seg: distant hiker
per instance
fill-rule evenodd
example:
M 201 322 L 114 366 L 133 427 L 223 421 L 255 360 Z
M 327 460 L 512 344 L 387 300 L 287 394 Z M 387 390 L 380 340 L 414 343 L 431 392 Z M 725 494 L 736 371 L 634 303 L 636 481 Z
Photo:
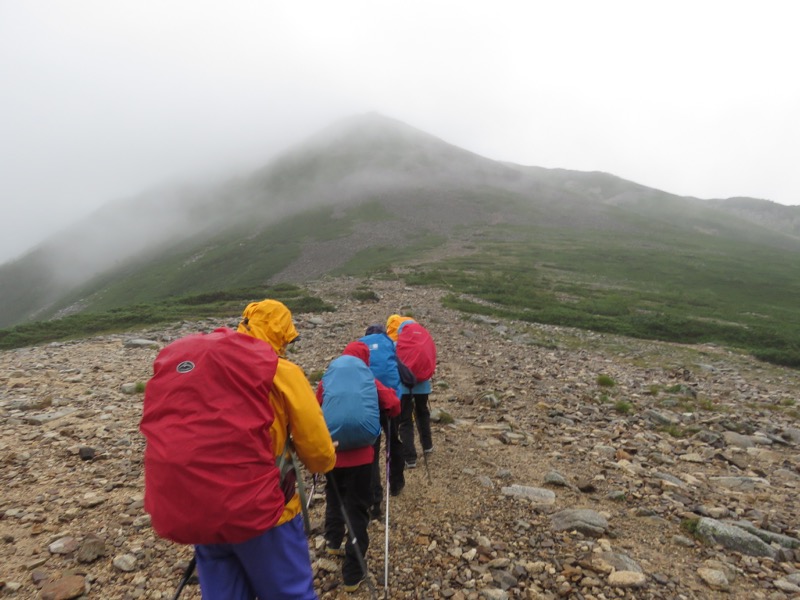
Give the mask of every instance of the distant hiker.
M 401 413 L 399 421 L 399 433 L 402 444 L 402 454 L 407 468 L 415 468 L 417 463 L 417 456 L 413 420 L 416 422 L 423 451 L 426 455 L 433 451 L 433 447 L 428 399 L 432 389 L 430 380 L 434 372 L 436 363 L 436 349 L 432 338 L 425 328 L 410 317 L 393 314 L 387 320 L 386 329 L 387 335 L 395 341 L 401 376 Z
M 330 363 L 318 385 L 316 394 L 333 439 L 337 443 L 335 468 L 327 475 L 324 537 L 328 554 L 344 556 L 342 575 L 345 592 L 355 592 L 367 576 L 366 555 L 369 543 L 368 530 L 370 504 L 372 499 L 371 480 L 375 438 L 380 436 L 379 411 L 383 410 L 392 418 L 400 413 L 400 404 L 395 391 L 385 386 L 375 378 L 369 368 L 370 351 L 362 341 L 348 343 L 341 355 Z M 347 533 L 345 547 L 341 547 Z
M 394 341 L 388 337 L 382 324 L 373 324 L 368 327 L 360 341 L 366 344 L 370 351 L 369 366 L 375 377 L 385 386 L 396 391 L 399 398 L 401 384 Z M 388 474 L 390 493 L 396 496 L 405 486 L 404 472 L 404 461 L 397 423 L 390 420 L 385 411 L 381 411 L 381 424 L 389 451 Z M 375 441 L 372 474 L 372 505 L 370 509 L 371 519 L 380 519 L 382 515 L 381 506 L 383 490 L 380 468 L 382 459 L 380 435 Z
M 194 545 L 199 581 L 204 600 L 245 600 L 277 598 L 316 600 L 308 547 L 293 470 L 284 475 L 279 463 L 295 452 L 310 472 L 326 473 L 335 465 L 335 449 L 318 402 L 301 368 L 282 357 L 288 344 L 298 337 L 289 310 L 279 301 L 267 300 L 248 304 L 236 332 L 222 327 L 209 334 L 189 335 L 165 347 L 154 361 L 154 376 L 147 384 L 140 428 L 147 441 L 144 457 L 145 483 L 145 507 L 159 536 Z

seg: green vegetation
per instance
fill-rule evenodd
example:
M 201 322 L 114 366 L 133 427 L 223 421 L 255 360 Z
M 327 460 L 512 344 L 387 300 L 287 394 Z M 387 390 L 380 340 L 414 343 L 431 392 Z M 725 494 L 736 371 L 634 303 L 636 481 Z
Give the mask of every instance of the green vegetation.
M 325 371 L 323 370 L 315 370 L 310 373 L 307 377 L 312 386 L 316 386 L 323 376 Z
M 509 226 L 502 242 L 495 237 L 481 241 L 480 250 L 469 256 L 450 258 L 417 270 L 406 277 L 409 284 L 442 286 L 452 292 L 444 300 L 445 305 L 463 312 L 579 328 L 637 338 L 695 344 L 710 343 L 741 349 L 762 360 L 786 366 L 800 367 L 800 313 L 797 309 L 797 299 L 800 295 L 800 263 L 796 252 L 777 253 L 766 246 L 671 231 L 668 235 L 643 237 L 627 232 L 622 237 L 584 231 L 581 237 L 551 229 L 536 229 L 522 241 L 520 232 Z
M 137 393 L 144 393 L 146 388 L 146 384 L 143 382 L 136 382 L 135 387 L 136 394 Z
M 693 537 L 697 537 L 697 531 L 699 523 L 699 518 L 689 518 L 682 520 L 680 525 L 683 530 L 687 533 Z
M 438 422 L 445 425 L 453 424 L 455 421 L 454 417 L 449 413 L 445 411 L 440 411 L 439 413 Z
M 624 400 L 617 400 L 614 405 L 614 409 L 617 413 L 624 414 L 629 414 L 632 410 L 632 404 Z
M 334 270 L 332 275 L 344 275 L 385 274 L 394 266 L 408 261 L 428 251 L 441 245 L 446 241 L 443 236 L 415 233 L 409 236 L 408 245 L 396 247 L 392 246 L 376 246 L 368 248 L 357 253 L 341 267 Z
M 272 298 L 282 301 L 293 313 L 332 311 L 332 307 L 297 286 L 284 284 L 266 288 L 249 288 L 236 291 L 206 293 L 184 296 L 150 304 L 138 304 L 123 308 L 116 308 L 105 312 L 81 313 L 50 321 L 29 323 L 0 331 L 0 349 L 8 349 L 60 340 L 80 338 L 110 332 L 126 331 L 144 326 L 178 321 L 186 319 L 197 319 L 209 317 L 238 317 L 248 303 L 266 298 Z
M 674 424 L 669 425 L 666 425 L 660 428 L 661 431 L 675 438 L 684 438 L 695 434 L 701 429 L 696 426 L 690 426 L 684 427 Z
M 728 407 L 719 405 L 707 398 L 696 398 L 689 396 L 682 396 L 678 397 L 672 396 L 659 401 L 661 406 L 677 410 L 686 413 L 696 413 L 701 411 L 710 412 L 726 412 L 730 409 Z
M 329 273 L 365 277 L 366 283 L 353 296 L 365 303 L 377 299 L 367 282 L 371 279 L 404 279 L 407 284 L 438 286 L 448 291 L 444 305 L 463 312 L 568 327 L 603 334 L 687 344 L 715 344 L 777 364 L 800 369 L 800 245 L 796 238 L 719 211 L 709 205 L 649 191 L 612 176 L 555 170 L 536 174 L 544 182 L 535 193 L 522 193 L 505 166 L 484 185 L 442 183 L 441 189 L 414 185 L 413 173 L 443 172 L 435 154 L 412 152 L 392 137 L 384 142 L 370 141 L 366 156 L 360 145 L 306 157 L 290 155 L 262 176 L 242 214 L 189 238 L 158 246 L 62 295 L 49 288 L 51 276 L 33 261 L 10 268 L 6 322 L 17 322 L 34 309 L 40 321 L 83 305 L 90 313 L 0 331 L 0 348 L 91 334 L 180 319 L 240 313 L 243 294 L 232 291 L 232 304 L 224 307 L 221 290 L 240 290 L 268 281 L 314 251 L 329 251 L 340 266 Z M 354 196 L 351 203 L 308 210 L 274 224 L 275 200 L 283 209 L 317 192 L 321 181 L 339 182 L 363 162 L 374 166 L 391 167 L 412 181 L 406 188 L 377 193 L 364 203 Z M 574 335 L 569 344 L 537 332 L 526 343 L 565 350 L 585 344 L 591 337 Z M 649 393 L 702 410 L 720 410 L 684 398 L 686 390 L 651 386 Z M 629 199 L 616 206 L 593 200 L 619 195 Z M 400 307 L 397 312 L 413 316 L 412 307 Z M 606 392 L 614 386 L 597 382 Z M 620 355 L 629 351 L 620 341 Z M 447 151 L 440 159 L 454 159 Z
M 603 387 L 615 387 L 616 383 L 613 378 L 607 375 L 598 375 L 596 382 L 598 386 Z
M 352 294 L 352 298 L 358 301 L 363 302 L 375 302 L 379 301 L 379 297 L 374 291 L 370 289 L 359 288 L 354 290 Z

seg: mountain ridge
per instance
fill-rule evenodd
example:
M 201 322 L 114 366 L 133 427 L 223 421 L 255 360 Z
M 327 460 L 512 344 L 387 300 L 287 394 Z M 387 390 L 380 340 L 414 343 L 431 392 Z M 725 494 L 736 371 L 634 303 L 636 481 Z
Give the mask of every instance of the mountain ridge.
M 751 239 L 755 243 L 794 251 L 800 247 L 800 207 L 780 207 L 766 201 L 706 201 L 677 196 L 605 173 L 542 168 L 495 161 L 460 148 L 394 119 L 371 113 L 338 122 L 284 152 L 254 173 L 208 187 L 174 187 L 109 204 L 16 260 L 0 267 L 0 328 L 59 314 L 72 305 L 91 309 L 98 298 L 118 296 L 116 307 L 124 303 L 123 282 L 136 271 L 143 294 L 127 294 L 152 298 L 181 292 L 178 270 L 191 271 L 190 264 L 197 264 L 194 280 L 187 276 L 184 291 L 203 291 L 202 278 L 224 262 L 229 274 L 209 279 L 208 289 L 234 285 L 246 275 L 261 283 L 279 278 L 303 255 L 305 245 L 328 240 L 340 257 L 339 267 L 363 251 L 388 245 L 401 251 L 417 244 L 430 245 L 432 238 L 472 240 L 479 230 L 500 237 L 502 227 L 544 227 L 569 229 L 575 236 L 586 231 L 624 232 L 656 226 Z M 150 268 L 172 270 L 172 276 L 147 276 Z M 252 257 L 259 252 L 274 257 L 260 265 Z M 297 236 L 287 236 L 286 227 L 297 228 Z M 365 234 L 374 241 L 364 246 Z M 282 242 L 280 249 L 268 237 Z

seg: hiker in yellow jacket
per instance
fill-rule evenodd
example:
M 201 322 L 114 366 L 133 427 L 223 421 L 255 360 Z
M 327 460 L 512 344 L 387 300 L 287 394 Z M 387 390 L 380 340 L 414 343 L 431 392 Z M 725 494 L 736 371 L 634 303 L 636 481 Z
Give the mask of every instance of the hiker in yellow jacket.
M 307 541 L 303 527 L 300 499 L 291 480 L 291 497 L 276 525 L 260 536 L 239 544 L 217 544 L 196 546 L 197 566 L 203 597 L 212 600 L 236 600 L 250 598 L 291 597 L 300 600 L 316 600 Z M 277 458 L 286 447 L 287 438 L 290 433 L 296 454 L 311 473 L 326 473 L 334 467 L 336 459 L 335 449 L 314 392 L 301 368 L 285 358 L 286 347 L 298 337 L 289 309 L 279 301 L 267 299 L 249 304 L 245 309 L 237 331 L 265 341 L 273 347 L 279 358 L 269 397 L 274 413 L 274 421 L 270 429 L 274 453 Z
M 427 379 L 410 384 L 401 383 L 399 394 L 401 401 L 401 411 L 398 428 L 402 446 L 401 453 L 406 468 L 415 468 L 417 464 L 417 453 L 415 442 L 414 420 L 416 422 L 423 453 L 428 456 L 433 450 L 429 396 L 432 390 L 431 380 Z M 405 325 L 416 322 L 412 317 L 393 314 L 387 318 L 386 329 L 387 335 L 397 344 L 398 338 Z M 402 364 L 402 358 L 398 355 L 398 366 L 402 369 L 408 366 Z M 398 493 L 402 486 L 392 491 Z

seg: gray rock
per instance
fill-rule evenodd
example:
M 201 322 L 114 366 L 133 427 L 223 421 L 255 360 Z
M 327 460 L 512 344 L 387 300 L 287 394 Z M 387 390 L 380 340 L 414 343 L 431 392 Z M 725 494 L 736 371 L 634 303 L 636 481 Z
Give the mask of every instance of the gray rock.
M 543 482 L 546 484 L 555 486 L 560 487 L 568 487 L 569 485 L 567 481 L 564 476 L 559 473 L 555 471 L 549 471 L 544 477 Z
M 769 486 L 768 480 L 760 477 L 710 477 L 709 482 L 715 485 L 734 491 L 748 492 L 753 491 L 760 486 Z
M 697 573 L 701 580 L 712 589 L 719 590 L 728 590 L 730 585 L 726 575 L 723 571 L 706 567 L 702 567 L 697 570 Z
M 642 573 L 643 571 L 639 565 L 632 559 L 626 555 L 618 552 L 606 551 L 598 554 L 593 557 L 592 565 L 598 567 L 605 572 L 611 572 L 612 570 L 621 571 L 626 571 Z
M 162 346 L 159 342 L 152 340 L 140 338 L 137 338 L 126 341 L 124 344 L 124 347 L 129 348 L 151 348 L 158 349 Z
M 783 432 L 781 437 L 794 444 L 800 444 L 800 429 L 791 427 L 787 427 Z
M 24 418 L 24 422 L 31 425 L 43 425 L 70 415 L 76 412 L 79 409 L 72 407 L 67 407 L 58 411 L 36 415 L 29 415 Z
M 55 541 L 48 546 L 48 550 L 53 554 L 68 554 L 74 552 L 78 547 L 78 542 L 74 537 L 66 536 Z
M 646 418 L 657 425 L 676 425 L 680 423 L 680 420 L 677 416 L 670 413 L 660 412 L 652 409 L 648 409 L 642 412 L 642 416 Z
M 525 498 L 533 501 L 538 504 L 551 505 L 555 503 L 555 493 L 551 490 L 514 484 L 514 485 L 502 487 L 501 492 L 505 495 Z
M 604 534 L 608 528 L 608 523 L 606 519 L 594 510 L 586 509 L 566 509 L 551 516 L 552 528 L 557 531 L 578 531 L 586 535 L 594 537 L 598 537 Z
M 135 556 L 130 554 L 117 555 L 113 560 L 113 565 L 117 570 L 125 572 L 130 572 L 135 570 L 137 560 Z
M 105 555 L 106 551 L 105 543 L 102 539 L 95 535 L 89 535 L 84 540 L 79 549 L 76 555 L 77 562 L 86 563 L 90 563 Z
M 768 543 L 776 543 L 785 548 L 800 548 L 800 540 L 792 537 L 769 531 L 760 529 L 748 521 L 733 521 L 727 523 L 741 528 L 753 534 Z
M 775 549 L 753 534 L 739 527 L 701 516 L 698 522 L 696 532 L 700 538 L 710 543 L 719 544 L 725 548 L 752 556 L 764 556 L 774 559 L 776 555 Z
M 775 580 L 773 585 L 778 589 L 782 591 L 787 593 L 796 594 L 800 593 L 800 586 L 791 582 L 785 578 Z
M 754 446 L 756 442 L 752 436 L 743 435 L 732 431 L 727 431 L 723 433 L 723 437 L 727 445 L 743 448 L 749 448 Z

